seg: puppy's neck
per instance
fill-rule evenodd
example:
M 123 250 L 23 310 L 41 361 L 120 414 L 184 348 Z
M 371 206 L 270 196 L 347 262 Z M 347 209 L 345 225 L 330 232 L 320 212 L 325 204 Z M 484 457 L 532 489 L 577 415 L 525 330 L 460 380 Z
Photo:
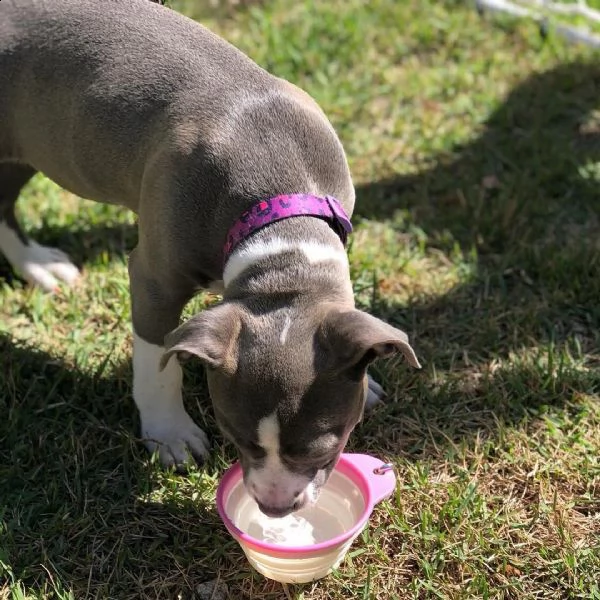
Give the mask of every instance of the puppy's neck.
M 228 259 L 223 275 L 224 287 L 224 299 L 229 300 L 260 297 L 285 304 L 299 297 L 309 297 L 315 301 L 330 301 L 353 305 L 353 294 L 350 280 L 348 258 L 342 243 L 334 231 L 322 220 L 312 217 L 295 217 L 288 220 L 276 223 L 259 231 L 238 247 Z

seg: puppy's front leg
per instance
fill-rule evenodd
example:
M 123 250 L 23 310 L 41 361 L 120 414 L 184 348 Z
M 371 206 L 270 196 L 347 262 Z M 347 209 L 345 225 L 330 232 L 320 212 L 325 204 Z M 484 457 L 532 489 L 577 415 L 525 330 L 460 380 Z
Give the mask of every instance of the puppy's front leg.
M 131 255 L 129 266 L 132 301 L 132 311 L 134 335 L 133 362 L 133 396 L 140 414 L 141 435 L 150 452 L 157 450 L 163 465 L 184 468 L 191 455 L 201 462 L 207 458 L 209 445 L 208 437 L 193 421 L 184 408 L 182 397 L 182 370 L 176 358 L 172 358 L 161 372 L 160 361 L 165 349 L 161 344 L 165 334 L 177 325 L 183 307 L 187 300 L 187 294 L 171 295 L 165 291 L 168 287 L 165 282 L 145 276 L 142 262 L 137 248 Z
M 182 397 L 182 370 L 176 358 L 172 358 L 163 370 L 159 371 L 159 363 L 164 351 L 163 347 L 149 343 L 140 337 L 134 329 L 133 369 L 133 397 L 140 413 L 141 433 L 145 444 L 151 452 L 158 450 L 160 459 L 163 465 L 184 468 L 191 455 L 201 463 L 208 457 L 209 442 L 207 436 L 193 421 L 184 408 Z

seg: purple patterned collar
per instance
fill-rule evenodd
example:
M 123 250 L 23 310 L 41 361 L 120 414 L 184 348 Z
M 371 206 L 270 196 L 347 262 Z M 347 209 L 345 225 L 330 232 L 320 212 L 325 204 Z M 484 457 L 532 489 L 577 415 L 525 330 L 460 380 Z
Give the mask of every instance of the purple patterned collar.
M 226 243 L 223 250 L 225 263 L 235 248 L 239 243 L 264 226 L 276 221 L 296 216 L 313 216 L 324 219 L 338 235 L 345 246 L 347 235 L 352 232 L 351 222 L 339 202 L 331 196 L 320 197 L 308 194 L 291 194 L 289 195 L 280 195 L 258 203 L 243 213 L 229 230 Z

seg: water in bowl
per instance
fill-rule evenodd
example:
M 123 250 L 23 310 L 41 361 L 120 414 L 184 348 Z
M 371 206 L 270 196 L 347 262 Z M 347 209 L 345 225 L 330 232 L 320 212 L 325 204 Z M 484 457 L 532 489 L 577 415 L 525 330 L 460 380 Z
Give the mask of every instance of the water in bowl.
M 257 540 L 285 547 L 311 546 L 331 539 L 346 532 L 358 522 L 364 510 L 364 500 L 360 491 L 350 479 L 339 472 L 334 471 L 315 504 L 282 518 L 270 518 L 263 514 L 256 503 L 246 492 L 241 480 L 232 491 L 226 503 L 226 511 L 238 528 Z

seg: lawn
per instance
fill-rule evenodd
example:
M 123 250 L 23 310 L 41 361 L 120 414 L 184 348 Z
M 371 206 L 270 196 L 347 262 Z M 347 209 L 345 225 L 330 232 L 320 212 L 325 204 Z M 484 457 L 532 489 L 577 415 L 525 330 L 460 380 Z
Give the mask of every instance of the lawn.
M 76 199 L 40 176 L 30 184 L 20 205 L 22 220 L 37 241 L 67 250 L 86 273 L 80 286 L 53 296 L 25 287 L 0 257 L 0 404 L 0 599 L 198 599 L 197 585 L 217 578 L 228 585 L 230 599 L 396 599 L 413 598 L 600 599 L 600 74 L 598 55 L 552 36 L 542 41 L 534 24 L 479 16 L 470 3 L 457 0 L 356 0 L 244 2 L 234 7 L 173 0 L 172 6 L 202 20 L 266 68 L 308 90 L 323 107 L 343 140 L 356 184 L 357 202 L 350 256 L 358 305 L 408 331 L 424 369 L 413 372 L 398 359 L 378 363 L 373 370 L 390 397 L 357 428 L 350 441 L 351 450 L 372 453 L 395 464 L 399 482 L 395 496 L 378 507 L 341 569 L 323 581 L 303 586 L 281 586 L 254 573 L 218 519 L 214 499 L 218 479 L 235 456 L 215 426 L 201 367 L 186 367 L 186 402 L 195 419 L 211 434 L 214 450 L 210 463 L 184 476 L 162 471 L 136 440 L 137 418 L 131 396 L 129 304 L 125 260 L 136 239 L 134 217 L 126 211 Z M 215 300 L 201 294 L 190 311 Z

